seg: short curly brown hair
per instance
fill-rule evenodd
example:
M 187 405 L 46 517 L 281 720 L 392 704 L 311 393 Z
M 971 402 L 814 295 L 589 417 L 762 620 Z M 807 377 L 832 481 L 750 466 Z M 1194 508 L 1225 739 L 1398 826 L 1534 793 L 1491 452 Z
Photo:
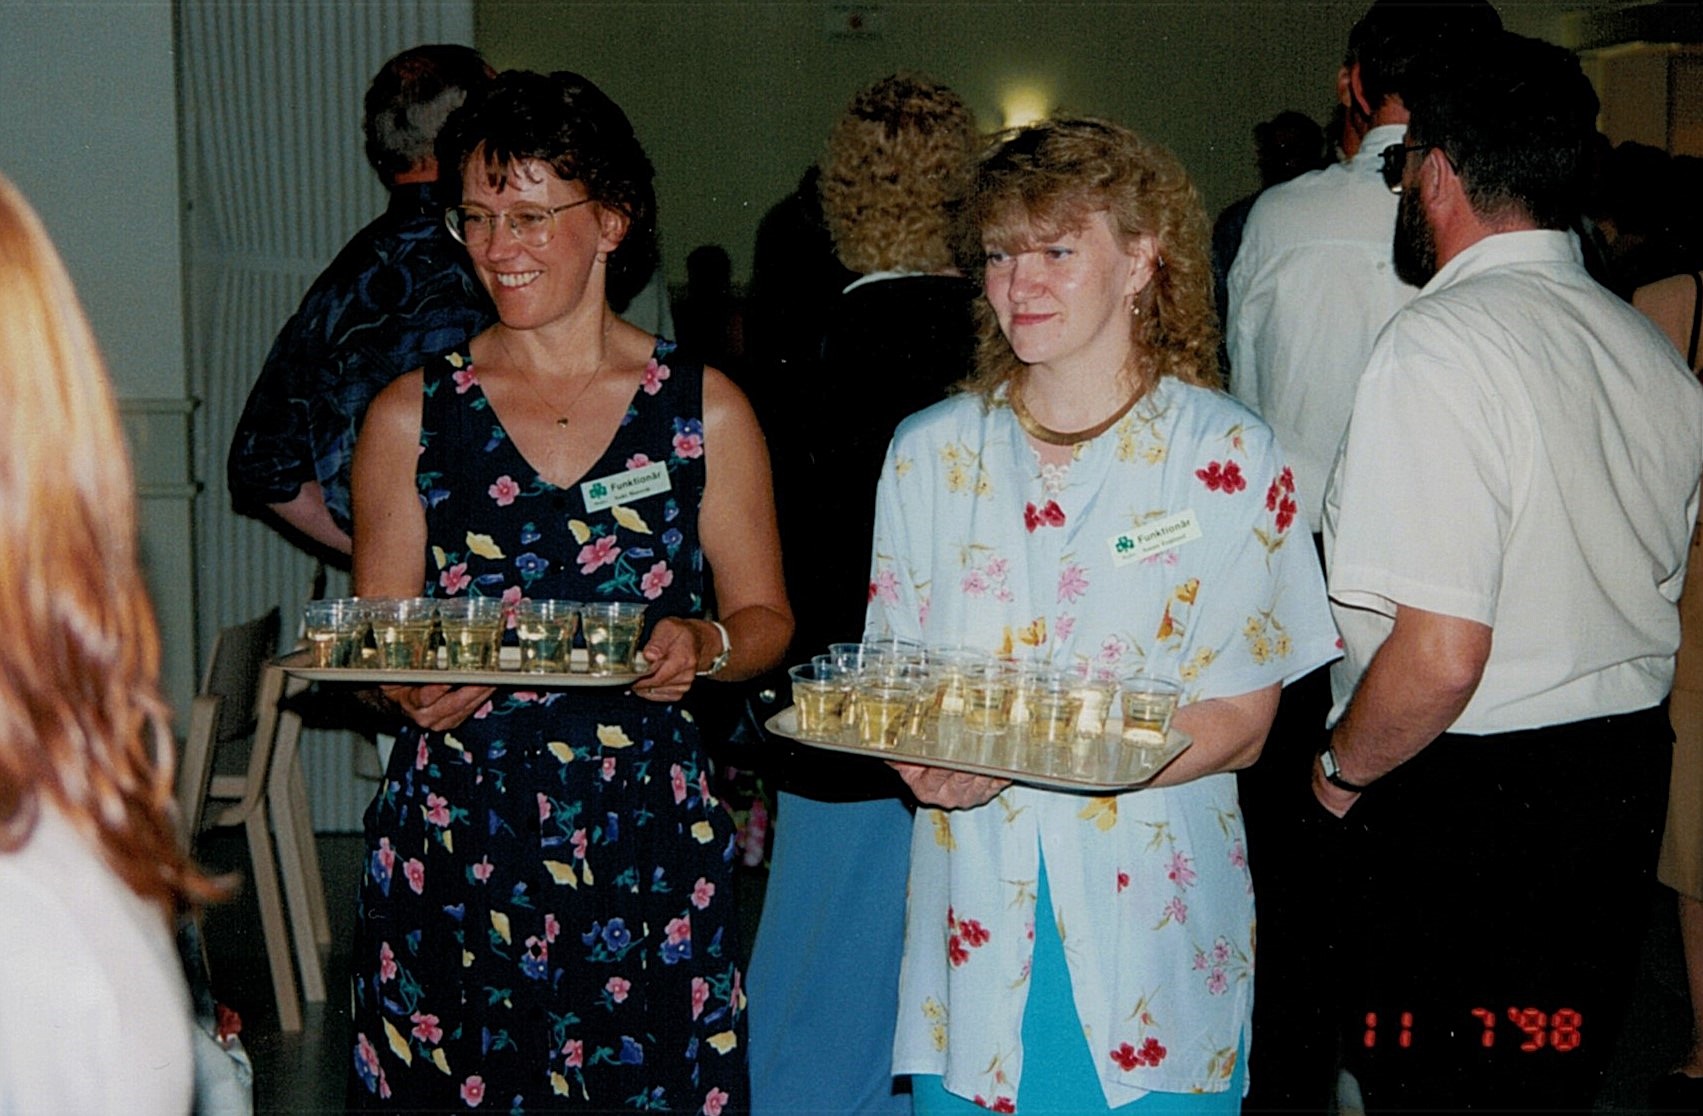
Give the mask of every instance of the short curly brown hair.
M 1217 356 L 1218 332 L 1208 245 L 1209 226 L 1201 198 L 1181 163 L 1171 153 L 1117 124 L 1097 118 L 1049 120 L 1000 135 L 976 164 L 960 221 L 961 251 L 966 259 L 982 259 L 987 244 L 1017 250 L 1062 232 L 1080 228 L 1091 215 L 1105 210 L 1122 237 L 1153 236 L 1159 252 L 1153 281 L 1137 296 L 1142 313 L 1130 319 L 1138 356 L 1134 386 L 1144 393 L 1159 379 L 1170 375 L 1191 384 L 1217 388 L 1221 382 Z M 985 294 L 977 300 L 978 342 L 976 369 L 964 386 L 989 400 L 1025 367 L 1006 340 Z
M 948 87 L 920 74 L 898 73 L 882 79 L 859 91 L 831 130 L 821 168 L 820 191 L 825 218 L 839 258 L 846 267 L 863 274 L 896 270 L 932 272 L 954 265 L 950 241 L 952 211 L 963 192 L 967 170 L 980 141 L 973 115 L 962 99 Z

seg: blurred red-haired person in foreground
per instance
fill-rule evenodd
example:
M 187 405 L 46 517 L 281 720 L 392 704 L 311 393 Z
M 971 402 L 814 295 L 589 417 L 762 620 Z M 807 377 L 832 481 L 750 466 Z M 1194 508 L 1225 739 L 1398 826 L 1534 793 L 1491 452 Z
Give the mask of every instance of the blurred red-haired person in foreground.
M 187 860 L 173 829 L 170 713 L 158 690 L 159 637 L 137 564 L 137 527 L 131 471 L 105 369 L 67 273 L 37 216 L 9 181 L 0 176 L 0 962 L 0 1112 L 177 1113 L 189 1112 L 193 1083 L 191 1008 L 171 930 L 178 909 L 213 897 L 218 888 Z

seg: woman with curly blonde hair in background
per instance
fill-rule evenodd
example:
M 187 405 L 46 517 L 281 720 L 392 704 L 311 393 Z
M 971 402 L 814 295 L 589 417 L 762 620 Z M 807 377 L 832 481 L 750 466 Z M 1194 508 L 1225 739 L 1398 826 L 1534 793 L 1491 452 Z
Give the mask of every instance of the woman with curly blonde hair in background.
M 978 138 L 973 115 L 955 91 L 922 75 L 895 74 L 861 89 L 833 127 L 821 165 L 820 198 L 838 258 L 857 275 L 829 309 L 816 374 L 789 384 L 790 415 L 774 429 L 789 439 L 780 478 L 783 542 L 797 624 L 793 657 L 806 659 L 834 642 L 857 641 L 863 626 L 875 491 L 885 447 L 902 417 L 938 400 L 969 371 L 975 336 L 970 309 L 975 287 L 956 270 L 949 232 Z M 780 758 L 775 853 L 752 965 L 751 1065 L 755 1113 L 814 1111 L 901 1114 L 910 1110 L 910 1097 L 895 1092 L 889 1071 L 910 819 L 906 789 L 884 764 L 812 751 Z
M 170 927 L 181 907 L 213 898 L 218 888 L 187 861 L 174 830 L 169 712 L 158 688 L 159 640 L 138 566 L 135 499 L 129 463 L 104 366 L 66 270 L 41 223 L 19 192 L 0 176 L 0 629 L 0 898 L 0 1112 L 181 1113 L 189 1110 L 194 1078 L 191 1008 Z

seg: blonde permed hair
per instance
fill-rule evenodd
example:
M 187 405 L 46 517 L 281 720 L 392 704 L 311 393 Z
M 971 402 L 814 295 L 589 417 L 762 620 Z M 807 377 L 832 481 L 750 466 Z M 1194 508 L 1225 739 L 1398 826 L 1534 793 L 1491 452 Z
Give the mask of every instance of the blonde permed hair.
M 1143 394 L 1167 375 L 1195 385 L 1216 388 L 1222 384 L 1217 359 L 1219 329 L 1214 304 L 1207 217 L 1199 195 L 1182 165 L 1170 152 L 1107 120 L 1080 118 L 1047 121 L 1000 135 L 975 165 L 960 224 L 963 258 L 981 260 L 988 245 L 1013 252 L 1079 228 L 1096 212 L 1107 211 L 1116 232 L 1127 239 L 1151 235 L 1158 251 L 1153 280 L 1136 298 L 1141 313 L 1130 318 L 1136 357 L 1133 388 Z M 978 342 L 975 371 L 963 386 L 991 401 L 1000 388 L 1011 383 L 1025 367 L 1006 339 L 985 294 L 976 303 Z
M 174 820 L 173 748 L 168 709 L 158 687 L 160 648 L 155 621 L 138 566 L 136 508 L 130 466 L 105 368 L 67 272 L 38 217 L 12 184 L 0 176 L 0 589 L 0 854 L 27 844 L 45 802 L 55 805 L 131 890 L 168 914 L 176 905 L 213 899 L 225 890 L 195 869 L 179 846 Z
M 967 170 L 979 141 L 973 114 L 955 91 L 925 76 L 901 73 L 884 78 L 858 92 L 832 129 L 821 167 L 820 192 L 824 213 L 838 258 L 848 268 L 861 274 L 889 271 L 935 272 L 954 265 L 950 234 L 953 207 L 962 196 Z

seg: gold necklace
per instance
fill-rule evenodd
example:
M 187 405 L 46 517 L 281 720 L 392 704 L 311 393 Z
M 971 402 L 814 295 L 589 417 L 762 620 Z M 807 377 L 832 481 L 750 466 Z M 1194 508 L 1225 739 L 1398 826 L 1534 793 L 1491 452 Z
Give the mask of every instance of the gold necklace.
M 577 403 L 599 376 L 604 364 L 604 357 L 600 356 L 599 360 L 578 390 L 565 406 L 558 410 L 538 388 L 525 364 L 515 359 L 504 337 L 498 336 L 512 364 L 520 373 L 523 381 L 538 400 L 545 405 L 546 411 L 556 411 L 555 425 L 565 431 L 569 426 L 569 414 Z M 607 324 L 604 332 L 607 337 L 608 329 Z
M 1017 422 L 1024 432 L 1039 441 L 1050 445 L 1072 447 L 1089 441 L 1103 434 L 1127 415 L 1144 393 L 1139 387 L 1125 403 L 1107 418 L 1091 427 L 1074 432 L 1059 432 L 1043 425 L 1029 411 L 1023 401 L 1019 384 L 1014 383 L 1008 388 L 1007 398 Z

